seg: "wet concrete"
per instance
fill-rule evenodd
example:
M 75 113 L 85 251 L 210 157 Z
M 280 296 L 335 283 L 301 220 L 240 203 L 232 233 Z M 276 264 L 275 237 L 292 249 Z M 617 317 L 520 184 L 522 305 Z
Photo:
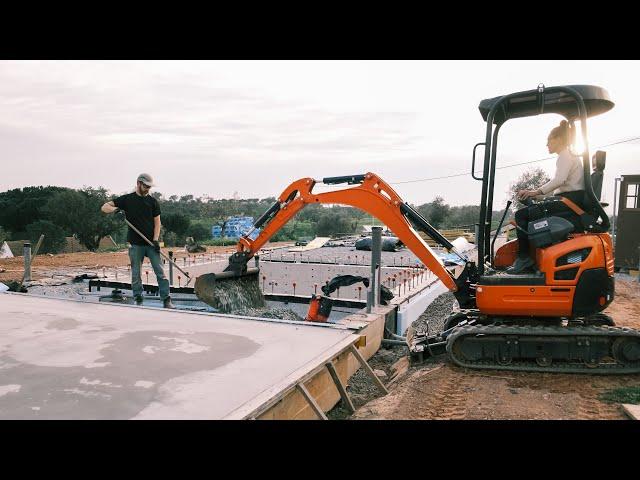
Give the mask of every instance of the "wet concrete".
M 249 403 L 331 348 L 353 336 L 351 331 L 342 329 L 316 328 L 307 325 L 275 323 L 205 313 L 168 311 L 163 309 L 111 304 L 107 305 L 18 294 L 2 293 L 0 297 L 0 395 L 0 419 L 146 419 L 161 418 L 206 419 L 225 418 L 241 406 Z
M 175 377 L 197 372 L 202 364 L 206 364 L 208 369 L 218 368 L 237 359 L 249 356 L 259 348 L 258 344 L 242 337 L 217 333 L 179 334 L 162 331 L 128 332 L 99 351 L 103 355 L 95 362 L 99 367 L 88 369 L 84 366 L 66 367 L 49 367 L 15 362 L 11 356 L 0 357 L 1 378 L 3 383 L 20 386 L 13 396 L 8 394 L 0 398 L 0 419 L 18 418 L 79 419 L 108 419 L 133 418 L 157 397 L 162 402 L 161 385 Z

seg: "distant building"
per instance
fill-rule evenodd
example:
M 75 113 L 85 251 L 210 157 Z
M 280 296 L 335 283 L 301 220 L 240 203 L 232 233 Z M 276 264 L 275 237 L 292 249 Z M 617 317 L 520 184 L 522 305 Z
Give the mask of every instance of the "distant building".
M 213 238 L 223 238 L 238 239 L 253 228 L 254 218 L 249 216 L 232 216 L 227 219 L 222 226 L 218 225 L 214 225 L 211 230 Z M 255 229 L 252 233 L 249 238 L 254 239 L 259 235 L 261 229 Z
M 640 236 L 637 231 L 640 231 L 640 175 L 623 175 L 619 194 L 615 238 L 615 250 L 614 255 L 616 268 L 631 269 L 638 269 L 640 261 L 639 255 L 640 243 Z
M 15 240 L 11 241 L 6 241 L 6 243 L 8 247 L 13 255 L 14 256 L 23 256 L 24 250 L 24 243 L 29 242 L 31 241 L 29 240 Z M 34 246 L 31 247 L 34 248 Z
M 214 238 L 221 238 L 222 236 L 222 226 L 218 225 L 213 225 L 211 231 L 213 239 Z
M 66 242 L 65 247 L 59 253 L 66 253 L 85 252 L 89 250 L 85 246 L 81 244 L 77 238 L 73 236 L 65 238 Z M 100 240 L 99 244 L 98 249 L 103 249 L 117 247 L 116 243 L 110 235 L 107 235 Z

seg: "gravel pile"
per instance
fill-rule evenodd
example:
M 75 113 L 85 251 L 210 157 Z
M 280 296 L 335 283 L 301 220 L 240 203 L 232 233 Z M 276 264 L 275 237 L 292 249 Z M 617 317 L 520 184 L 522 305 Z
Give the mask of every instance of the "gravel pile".
M 294 321 L 303 321 L 305 320 L 292 310 L 285 308 L 276 308 L 262 307 L 260 308 L 248 308 L 234 309 L 231 314 L 237 315 L 266 318 L 280 319 Z
M 432 334 L 441 332 L 443 329 L 444 322 L 451 312 L 455 301 L 455 297 L 453 293 L 449 292 L 445 292 L 434 299 L 434 300 L 420 316 L 420 317 L 413 322 L 412 325 L 416 332 L 428 332 Z
M 429 332 L 434 333 L 442 331 L 444 322 L 451 312 L 455 299 L 453 293 L 447 292 L 436 297 L 420 316 L 412 325 L 417 331 L 426 329 L 429 322 Z M 349 380 L 347 390 L 356 409 L 373 399 L 382 395 L 364 369 L 360 368 Z M 400 346 L 393 346 L 389 348 L 382 346 L 377 353 L 367 361 L 373 370 L 383 370 L 387 376 L 381 378 L 382 382 L 386 385 L 391 379 L 393 373 L 392 366 L 403 357 L 408 355 L 408 347 Z M 350 413 L 339 403 L 327 415 L 329 419 L 339 420 L 350 418 Z
M 347 391 L 356 410 L 369 401 L 382 395 L 382 393 L 375 384 L 363 368 L 359 368 L 350 378 L 347 385 Z M 382 346 L 375 355 L 367 361 L 373 370 L 381 370 L 385 372 L 386 376 L 380 378 L 383 384 L 387 384 L 391 379 L 393 373 L 392 366 L 400 359 L 408 354 L 408 348 L 403 346 L 392 346 L 388 348 L 386 346 Z M 348 419 L 350 416 L 350 412 L 342 406 L 341 400 L 334 408 L 327 413 L 327 417 L 332 420 L 337 420 Z
M 48 295 L 59 298 L 66 298 L 81 299 L 84 293 L 88 293 L 88 285 L 84 283 L 67 283 L 60 285 L 32 285 L 28 287 L 28 293 L 36 295 Z

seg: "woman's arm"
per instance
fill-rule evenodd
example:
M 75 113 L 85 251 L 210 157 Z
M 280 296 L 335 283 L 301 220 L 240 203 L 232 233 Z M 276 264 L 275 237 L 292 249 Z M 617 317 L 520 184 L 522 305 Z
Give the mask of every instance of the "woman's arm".
M 565 183 L 568 179 L 572 164 L 570 156 L 561 153 L 558 157 L 556 165 L 555 177 L 538 189 L 542 195 L 547 195 Z

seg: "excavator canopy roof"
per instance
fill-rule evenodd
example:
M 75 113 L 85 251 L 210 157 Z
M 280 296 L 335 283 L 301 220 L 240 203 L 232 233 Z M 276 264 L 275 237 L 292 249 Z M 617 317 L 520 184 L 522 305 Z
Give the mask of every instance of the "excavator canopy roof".
M 494 123 L 499 124 L 503 123 L 507 120 L 515 118 L 533 116 L 543 113 L 556 113 L 564 116 L 569 120 L 575 119 L 578 115 L 577 103 L 573 97 L 564 92 L 544 93 L 544 105 L 541 113 L 538 94 L 536 90 L 522 92 L 505 101 L 499 108 L 494 117 Z M 583 98 L 587 111 L 588 118 L 609 111 L 614 105 L 605 89 L 597 86 L 583 85 L 570 85 L 569 87 L 577 91 Z M 486 121 L 491 108 L 504 96 L 500 96 L 480 101 L 479 108 L 482 117 Z

